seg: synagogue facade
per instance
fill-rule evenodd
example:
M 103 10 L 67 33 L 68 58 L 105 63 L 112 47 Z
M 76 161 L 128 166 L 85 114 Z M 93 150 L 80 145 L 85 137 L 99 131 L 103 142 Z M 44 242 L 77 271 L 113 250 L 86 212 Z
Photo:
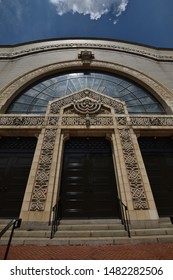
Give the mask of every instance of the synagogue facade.
M 0 202 L 0 218 L 21 217 L 24 223 L 40 223 L 49 224 L 52 219 L 52 210 L 55 205 L 57 219 L 122 219 L 121 202 L 127 207 L 127 213 L 131 228 L 140 225 L 148 228 L 158 223 L 161 218 L 168 218 L 173 222 L 173 69 L 173 49 L 159 49 L 146 46 L 110 40 L 88 39 L 66 39 L 30 43 L 13 46 L 0 46 L 0 53 Z

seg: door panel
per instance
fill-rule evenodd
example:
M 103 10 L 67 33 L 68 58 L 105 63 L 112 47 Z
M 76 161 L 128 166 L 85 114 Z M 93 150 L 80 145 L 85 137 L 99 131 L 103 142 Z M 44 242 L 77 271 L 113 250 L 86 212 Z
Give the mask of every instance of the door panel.
M 149 179 L 153 193 L 159 216 L 173 217 L 173 142 L 172 138 L 162 137 L 152 138 L 154 137 L 139 137 L 139 143 L 146 168 Z
M 14 217 L 18 217 L 20 212 L 21 207 L 26 186 L 32 162 L 32 160 L 36 144 L 36 138 L 27 138 L 23 137 L 19 138 L 7 137 L 3 137 L 0 141 L 0 217 L 9 218 Z
M 117 192 L 110 143 L 103 138 L 90 137 L 92 138 L 79 137 L 81 138 L 72 138 L 66 142 L 64 154 L 64 158 L 62 174 L 59 210 L 61 218 L 100 218 L 105 217 L 110 218 L 119 216 L 119 208 L 117 204 Z

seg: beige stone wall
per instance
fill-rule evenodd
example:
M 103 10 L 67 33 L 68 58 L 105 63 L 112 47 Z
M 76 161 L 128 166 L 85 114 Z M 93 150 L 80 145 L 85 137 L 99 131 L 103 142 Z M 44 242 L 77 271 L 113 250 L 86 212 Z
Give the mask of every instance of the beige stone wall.
M 167 112 L 172 114 L 173 108 L 173 83 L 172 79 L 173 69 L 173 51 L 169 50 L 161 50 L 148 47 L 113 41 L 97 40 L 84 40 L 61 40 L 36 43 L 23 45 L 14 47 L 0 48 L 0 112 L 4 112 L 14 97 L 23 89 L 28 85 L 46 75 L 63 71 L 78 69 L 104 70 L 123 75 L 135 81 L 151 91 L 160 101 L 165 108 Z M 92 52 L 94 57 L 88 64 L 84 64 L 77 56 L 84 50 L 88 50 Z
M 128 213 L 131 223 L 146 222 L 153 222 L 158 220 L 157 211 L 137 140 L 137 134 L 154 135 L 172 135 L 173 114 L 173 50 L 161 50 L 132 44 L 101 40 L 84 40 L 62 40 L 38 43 L 5 48 L 0 48 L 0 135 L 14 135 L 38 135 L 38 141 L 21 211 L 21 216 L 24 221 L 30 221 L 49 222 L 51 218 L 51 210 L 56 201 L 60 186 L 61 165 L 63 156 L 63 144 L 67 136 L 74 135 L 95 135 L 109 137 L 113 147 L 113 156 L 117 177 L 119 196 L 128 208 Z M 76 69 L 80 70 L 84 69 L 103 70 L 123 75 L 132 79 L 151 91 L 162 104 L 169 115 L 163 116 L 129 116 L 126 109 L 125 104 L 107 97 L 103 103 L 102 95 L 94 92 L 89 96 L 93 101 L 96 94 L 103 106 L 108 106 L 111 113 L 107 115 L 90 116 L 90 126 L 87 126 L 85 117 L 78 115 L 65 115 L 64 108 L 73 105 L 73 94 L 70 103 L 66 102 L 66 98 L 62 98 L 62 104 L 60 112 L 56 108 L 58 101 L 52 102 L 45 116 L 17 116 L 3 114 L 11 101 L 29 84 L 49 74 Z M 93 57 L 86 62 L 77 56 L 84 50 L 92 51 Z M 78 94 L 83 100 L 84 96 L 82 92 Z
M 44 66 L 57 63 L 77 60 L 79 52 L 86 49 L 92 50 L 95 56 L 95 60 L 100 61 L 109 62 L 125 66 L 133 69 L 151 77 L 152 78 L 161 83 L 170 90 L 173 90 L 173 83 L 171 83 L 171 79 L 173 71 L 173 50 L 162 50 L 131 44 L 113 41 L 97 40 L 84 40 L 61 40 L 36 43 L 23 45 L 14 47 L 0 48 L 0 85 L 2 89 L 4 87 L 9 83 L 21 76 L 29 72 Z

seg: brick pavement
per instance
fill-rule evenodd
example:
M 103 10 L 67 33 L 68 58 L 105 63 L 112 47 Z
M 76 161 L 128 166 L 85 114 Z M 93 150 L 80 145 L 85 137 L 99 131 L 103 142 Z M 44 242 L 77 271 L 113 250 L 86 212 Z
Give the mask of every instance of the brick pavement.
M 127 259 L 136 260 L 173 260 L 173 243 L 164 243 L 160 244 L 156 243 L 154 244 L 133 244 L 114 245 L 76 246 L 11 246 L 8 258 L 10 260 L 115 260 L 129 260 Z M 6 246 L 0 246 L 0 259 L 2 259 Z

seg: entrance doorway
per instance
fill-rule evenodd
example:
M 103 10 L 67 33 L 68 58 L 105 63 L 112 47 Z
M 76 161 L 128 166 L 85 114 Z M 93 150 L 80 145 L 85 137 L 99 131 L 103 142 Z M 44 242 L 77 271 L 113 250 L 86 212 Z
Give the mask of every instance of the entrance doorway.
M 98 137 L 75 137 L 77 138 L 72 138 L 65 143 L 64 158 L 62 172 L 61 187 L 59 205 L 58 214 L 59 218 L 74 218 L 78 219 L 82 218 L 86 219 L 103 218 L 118 218 L 120 215 L 117 197 L 117 190 L 114 170 L 111 147 L 111 143 L 104 138 Z
M 15 137 L 2 137 L 0 140 L 0 218 L 13 218 L 19 216 L 25 190 L 29 174 L 34 153 L 36 145 L 37 139 L 29 137 L 30 138 L 24 137 L 17 138 Z
M 172 138 L 168 137 L 139 137 L 139 143 L 145 165 L 153 193 L 159 216 L 162 217 L 173 217 L 173 142 Z

